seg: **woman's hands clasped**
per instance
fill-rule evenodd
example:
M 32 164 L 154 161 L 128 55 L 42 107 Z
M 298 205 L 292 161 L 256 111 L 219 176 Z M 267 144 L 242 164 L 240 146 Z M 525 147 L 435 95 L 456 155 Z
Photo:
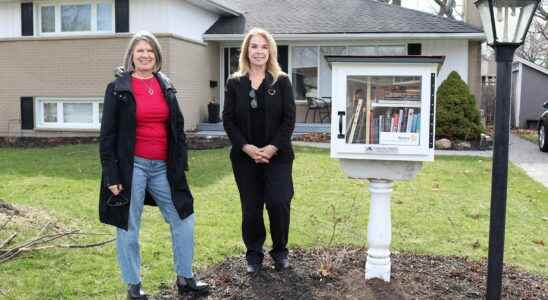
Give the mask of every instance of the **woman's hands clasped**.
M 112 185 L 108 186 L 108 188 L 112 193 L 115 196 L 117 196 L 122 192 L 123 188 L 121 184 L 116 184 L 118 185 Z
M 260 148 L 250 144 L 247 144 L 243 146 L 242 150 L 248 155 L 257 163 L 262 163 L 267 164 L 269 163 L 271 158 L 275 155 L 278 150 L 275 146 L 271 145 L 268 145 L 264 147 Z

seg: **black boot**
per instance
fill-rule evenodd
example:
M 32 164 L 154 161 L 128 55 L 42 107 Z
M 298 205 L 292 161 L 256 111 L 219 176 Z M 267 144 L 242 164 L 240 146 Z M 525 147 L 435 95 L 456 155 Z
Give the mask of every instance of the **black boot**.
M 274 264 L 275 270 L 280 271 L 289 268 L 289 263 L 288 258 L 279 258 L 281 259 L 276 259 L 274 260 Z
M 148 300 L 148 295 L 143 291 L 141 287 L 141 283 L 137 284 L 128 284 L 128 299 L 131 300 Z
M 200 294 L 207 294 L 209 291 L 209 286 L 207 283 L 197 280 L 193 278 L 186 278 L 179 276 L 177 276 L 176 284 L 177 286 L 179 295 L 183 295 L 188 292 L 192 292 Z

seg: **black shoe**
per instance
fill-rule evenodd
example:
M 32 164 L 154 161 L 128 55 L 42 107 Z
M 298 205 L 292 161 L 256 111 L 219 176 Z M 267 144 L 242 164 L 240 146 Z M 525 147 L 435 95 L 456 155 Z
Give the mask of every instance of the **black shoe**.
M 176 282 L 176 283 L 178 290 L 179 295 L 182 295 L 188 292 L 194 292 L 200 294 L 207 294 L 209 291 L 209 285 L 206 283 L 198 280 L 198 281 L 193 278 L 186 278 L 178 276 Z
M 262 264 L 247 264 L 246 272 L 249 274 L 251 274 L 258 273 L 261 269 L 262 268 Z
M 141 283 L 137 284 L 128 284 L 128 297 L 126 297 L 130 300 L 148 300 L 148 296 L 143 290 L 141 287 Z
M 289 268 L 289 263 L 288 258 L 281 258 L 283 259 L 278 259 L 274 260 L 274 266 L 275 270 L 280 271 Z

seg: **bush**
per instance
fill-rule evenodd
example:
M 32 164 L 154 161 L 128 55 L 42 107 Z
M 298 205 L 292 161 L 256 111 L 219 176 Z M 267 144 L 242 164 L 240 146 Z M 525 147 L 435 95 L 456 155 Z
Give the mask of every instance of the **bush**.
M 457 72 L 453 71 L 449 75 L 447 79 L 439 86 L 437 93 L 436 130 L 436 136 L 453 140 L 478 140 L 483 130 L 480 120 L 480 114 L 475 104 L 475 97 L 471 94 L 467 85 L 461 78 Z

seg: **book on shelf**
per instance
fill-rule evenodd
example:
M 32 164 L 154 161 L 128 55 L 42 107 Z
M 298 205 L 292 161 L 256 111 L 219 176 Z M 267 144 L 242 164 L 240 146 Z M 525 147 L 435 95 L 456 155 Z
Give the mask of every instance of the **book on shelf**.
M 385 99 L 387 98 L 373 100 L 372 102 L 372 106 L 375 107 L 412 107 L 419 108 L 421 104 L 420 99 L 416 98 L 412 98 L 406 97 L 407 98 L 393 99 Z
M 403 108 L 399 109 L 395 108 L 390 108 L 382 112 L 375 114 L 371 111 L 371 124 L 369 128 L 369 140 L 365 140 L 367 144 L 379 144 L 384 142 L 389 143 L 395 143 L 399 139 L 402 145 L 415 145 L 418 138 L 418 133 L 420 130 L 420 114 L 415 108 Z
M 406 132 L 412 132 L 412 128 L 414 116 L 414 110 L 413 108 L 409 108 L 408 110 L 407 117 L 406 128 Z
M 350 132 L 348 135 L 348 143 L 352 144 L 355 140 L 358 127 L 358 123 L 360 118 L 362 108 L 364 100 L 363 99 L 359 99 L 357 105 L 356 104 L 356 109 L 352 117 L 351 123 Z

